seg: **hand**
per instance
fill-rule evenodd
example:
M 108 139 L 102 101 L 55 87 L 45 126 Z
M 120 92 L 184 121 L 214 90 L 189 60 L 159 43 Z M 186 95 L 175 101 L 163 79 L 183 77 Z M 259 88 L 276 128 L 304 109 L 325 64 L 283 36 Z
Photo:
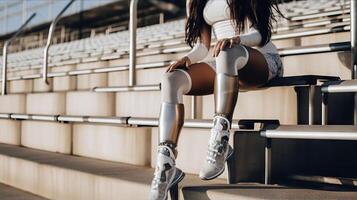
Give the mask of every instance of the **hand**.
M 184 56 L 184 57 L 177 61 L 169 65 L 166 71 L 166 72 L 170 72 L 179 67 L 185 66 L 184 67 L 188 68 L 189 65 L 191 65 L 191 63 L 190 59 L 186 56 Z
M 217 57 L 219 55 L 220 51 L 224 50 L 226 47 L 233 48 L 231 47 L 235 44 L 239 44 L 240 42 L 240 37 L 238 36 L 235 37 L 222 39 L 218 41 L 213 49 L 213 57 Z

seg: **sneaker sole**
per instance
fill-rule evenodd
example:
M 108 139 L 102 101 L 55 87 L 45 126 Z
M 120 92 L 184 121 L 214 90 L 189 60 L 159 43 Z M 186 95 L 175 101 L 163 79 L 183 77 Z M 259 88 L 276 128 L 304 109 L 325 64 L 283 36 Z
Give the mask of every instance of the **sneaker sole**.
M 178 173 L 180 173 L 178 177 L 170 184 L 169 189 L 174 185 L 177 184 L 182 181 L 185 176 L 185 173 L 181 171 Z
M 179 173 L 180 173 L 177 178 L 175 178 L 171 184 L 169 186 L 166 192 L 166 195 L 164 199 L 167 200 L 168 196 L 168 193 L 172 187 L 173 186 L 177 184 L 182 181 L 185 176 L 185 173 L 180 170 Z
M 203 180 L 212 180 L 216 178 L 221 175 L 224 171 L 225 169 L 225 165 L 220 172 L 215 175 L 211 177 L 199 177 Z M 225 161 L 226 163 L 227 161 L 233 154 L 234 153 L 233 149 L 230 149 L 230 151 Z

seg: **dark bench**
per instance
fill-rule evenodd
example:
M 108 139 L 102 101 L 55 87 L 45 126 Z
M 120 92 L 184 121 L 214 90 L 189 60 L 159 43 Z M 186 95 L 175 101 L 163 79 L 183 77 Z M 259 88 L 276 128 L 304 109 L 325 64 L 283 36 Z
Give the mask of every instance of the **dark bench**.
M 354 124 L 357 125 L 357 110 L 356 106 L 357 98 L 357 79 L 354 79 L 350 80 L 344 80 L 332 81 L 328 81 L 323 84 L 321 89 L 323 102 L 322 100 L 322 120 L 323 124 L 327 124 L 328 122 L 328 118 L 327 114 L 328 112 L 328 108 L 329 94 L 338 93 L 355 93 L 354 98 L 355 103 L 354 120 Z
M 265 174 L 264 180 L 265 184 L 269 184 L 271 181 L 271 170 L 272 162 L 271 155 L 272 143 L 272 139 L 290 139 L 325 140 L 338 140 L 357 141 L 357 126 L 351 125 L 285 125 L 281 126 L 267 126 L 266 129 L 261 131 L 261 136 L 265 138 Z

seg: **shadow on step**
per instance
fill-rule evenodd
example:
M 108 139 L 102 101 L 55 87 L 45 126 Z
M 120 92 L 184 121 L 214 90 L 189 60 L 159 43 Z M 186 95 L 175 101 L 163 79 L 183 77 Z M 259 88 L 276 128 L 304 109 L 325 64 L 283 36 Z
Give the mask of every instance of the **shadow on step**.
M 271 200 L 280 199 L 313 199 L 317 200 L 322 199 L 326 199 L 327 196 L 333 199 L 357 199 L 357 190 L 352 188 L 346 188 L 331 186 L 326 187 L 326 185 L 304 185 L 303 189 L 301 185 L 296 187 L 292 186 L 267 185 L 259 184 L 237 184 L 235 185 L 219 185 L 199 186 L 195 186 L 185 187 L 182 189 L 184 198 L 186 200 L 218 200 L 222 199 L 226 200 L 241 199 L 267 199 Z

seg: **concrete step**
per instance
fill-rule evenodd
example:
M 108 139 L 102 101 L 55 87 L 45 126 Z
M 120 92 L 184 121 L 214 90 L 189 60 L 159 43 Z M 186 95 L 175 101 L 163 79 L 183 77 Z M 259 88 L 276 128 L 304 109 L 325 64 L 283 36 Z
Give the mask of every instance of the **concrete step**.
M 21 122 L 21 145 L 32 148 L 37 149 L 67 154 L 71 153 L 72 147 L 72 124 L 59 123 L 55 122 L 37 121 L 25 120 Z
M 19 145 L 40 150 L 76 155 L 104 160 L 120 162 L 144 166 L 154 166 L 156 161 L 158 138 L 158 129 L 149 127 L 126 127 L 114 125 L 82 123 L 64 123 L 41 121 L 25 120 L 21 121 L 9 120 L 0 120 L 0 143 Z M 198 174 L 201 167 L 206 156 L 208 140 L 210 135 L 208 128 L 183 128 L 178 145 L 180 154 L 177 161 L 178 166 L 187 173 Z M 226 178 L 227 174 L 225 173 L 221 178 Z M 233 147 L 233 139 L 231 139 L 231 144 Z M 194 157 L 196 159 L 190 160 Z
M 85 116 L 124 116 L 147 117 L 159 117 L 161 98 L 161 91 L 131 91 L 112 93 L 114 92 L 107 92 L 103 93 L 87 91 L 72 91 L 66 93 L 62 92 L 50 93 L 31 93 L 27 95 L 26 112 L 20 110 L 21 106 L 11 107 L 17 101 L 20 106 L 21 100 L 17 98 L 22 95 L 9 95 L 4 97 L 0 97 L 0 101 L 8 102 L 1 105 L 10 104 L 10 99 L 14 99 L 10 106 L 0 106 L 0 113 L 17 113 L 57 115 L 61 114 Z M 234 114 L 234 119 L 248 119 L 252 118 L 269 119 L 279 119 L 282 124 L 297 124 L 297 103 L 296 94 L 293 87 L 282 87 L 278 88 L 271 88 L 263 90 L 244 92 L 240 92 Z M 198 98 L 198 118 L 211 119 L 214 114 L 214 104 L 213 95 L 209 95 Z M 185 118 L 191 118 L 192 104 L 192 96 L 184 95 L 185 113 Z M 146 104 L 142 103 L 145 98 Z
M 61 91 L 73 90 L 76 89 L 76 77 L 72 76 L 58 77 L 48 78 L 49 82 L 49 85 L 44 84 L 43 79 L 38 75 L 43 72 L 38 70 L 34 71 L 33 69 L 29 69 L 25 70 L 21 70 L 22 73 L 8 73 L 13 75 L 9 78 L 8 91 L 10 93 L 21 93 L 38 92 Z M 49 71 L 54 73 L 71 71 L 75 69 L 75 65 L 63 65 L 65 66 L 55 67 L 49 68 Z M 33 79 L 18 80 L 16 79 L 11 81 L 11 77 L 16 76 L 32 77 Z M 38 74 L 35 77 L 34 74 Z
M 158 54 L 147 56 L 143 56 L 137 57 L 137 64 L 149 63 L 156 62 L 167 61 L 176 60 L 180 58 L 187 53 L 185 52 L 179 52 L 181 53 L 167 54 Z M 124 57 L 119 59 L 110 60 L 108 66 L 114 66 L 127 65 L 129 64 L 129 60 L 128 57 Z
M 54 92 L 61 91 L 67 91 L 76 90 L 77 88 L 77 80 L 75 76 L 67 76 L 63 77 L 53 77 L 53 90 Z M 50 71 L 54 73 L 61 72 L 65 72 L 70 71 L 76 69 L 76 65 L 72 64 L 73 65 L 67 65 L 59 67 L 54 67 L 50 68 Z
M 33 79 L 33 92 L 51 92 L 53 89 L 53 78 L 48 78 L 48 84 L 46 84 L 42 78 L 35 78 L 37 79 Z
M 116 92 L 115 109 L 115 116 L 125 116 L 146 117 L 153 117 L 158 118 L 160 111 L 161 99 L 161 95 L 160 91 L 130 91 L 126 92 Z M 183 101 L 185 105 L 185 118 L 191 118 L 191 106 L 192 100 L 191 96 L 184 96 Z
M 284 199 L 295 200 L 300 200 L 304 199 L 313 200 L 338 199 L 351 199 L 349 200 L 357 199 L 357 191 L 352 189 L 344 189 L 346 188 L 319 186 L 321 187 L 293 186 L 265 185 L 252 183 L 254 184 L 221 185 L 200 186 L 186 187 L 183 188 L 183 193 L 184 199 L 205 200 L 234 200 L 238 199 L 261 200 L 263 199 L 268 200 Z
M 110 162 L 78 157 L 46 152 L 8 145 L 0 144 L 0 182 L 4 183 L 23 190 L 51 199 L 72 199 L 70 200 L 84 199 L 88 200 L 95 199 L 102 199 L 109 200 L 113 199 L 132 200 L 147 200 L 150 187 L 150 183 L 153 176 L 153 169 L 149 168 L 119 163 Z M 203 185 L 208 183 L 199 180 L 197 176 L 187 174 L 178 187 Z M 225 180 L 219 179 L 209 182 L 209 184 L 223 184 Z M 180 194 L 180 199 L 183 199 L 182 194 Z
M 17 189 L 9 186 L 8 185 L 0 184 L 0 199 L 5 200 L 45 200 L 45 198 L 29 193 L 22 190 Z
M 77 157 L 46 152 L 8 145 L 0 144 L 0 180 L 1 182 L 26 191 L 51 199 L 118 199 L 119 197 L 124 200 L 135 199 L 147 199 L 151 179 L 153 175 L 153 169 L 149 168 Z M 222 179 L 217 179 L 208 183 L 201 181 L 195 176 L 188 174 L 180 185 L 182 189 L 180 199 L 210 200 L 233 199 L 352 199 L 357 199 L 357 191 L 354 189 L 329 186 L 312 186 L 308 185 L 292 186 L 266 185 L 253 183 L 226 185 Z
M 108 74 L 106 73 L 92 73 L 94 74 L 89 74 L 77 75 L 77 83 L 76 81 L 77 89 L 80 90 L 88 90 L 95 87 L 103 87 L 107 86 L 108 76 Z
M 161 78 L 164 73 L 165 73 L 166 69 L 166 67 L 161 67 L 159 68 L 139 69 L 135 72 L 137 72 L 136 77 L 136 83 L 139 85 L 146 85 L 157 84 L 161 82 Z M 108 73 L 108 86 L 127 86 L 128 84 L 129 73 L 127 70 L 125 71 L 112 72 Z
M 66 103 L 66 114 L 69 115 L 92 116 L 114 116 L 115 110 L 115 93 L 98 93 L 86 91 L 73 91 L 71 92 L 67 92 Z M 128 104 L 123 103 L 123 106 L 128 106 Z
M 8 69 L 8 73 L 9 77 L 17 76 L 30 75 L 40 73 L 41 70 L 39 69 L 33 69 L 29 67 L 20 67 L 18 68 Z
M 161 101 L 161 91 L 131 91 L 112 93 L 114 92 L 105 92 L 105 93 L 86 91 L 70 91 L 72 92 L 40 93 L 33 93 L 27 94 L 26 112 L 17 111 L 19 113 L 33 114 L 56 115 L 64 114 L 68 115 L 89 116 L 124 116 L 147 117 L 159 117 Z M 244 92 L 239 93 L 238 102 L 234 114 L 234 119 L 244 119 L 256 118 L 265 119 L 279 119 L 284 124 L 297 124 L 297 103 L 296 94 L 293 87 L 282 87 L 280 88 L 271 88 L 263 90 Z M 214 114 L 214 104 L 213 95 L 209 95 L 198 98 L 198 117 L 205 119 L 211 119 Z M 185 113 L 185 118 L 191 118 L 192 102 L 192 96 L 184 95 Z M 7 113 L 15 113 L 20 107 L 12 109 L 2 105 L 0 112 Z M 0 101 L 12 97 L 16 99 L 14 95 L 9 95 L 4 97 L 0 97 Z M 141 103 L 144 98 L 145 104 Z M 130 104 L 124 102 L 131 102 Z
M 351 32 L 347 31 L 346 32 L 342 32 L 325 34 L 320 34 L 312 36 L 299 37 L 287 39 L 283 39 L 275 40 L 271 41 L 280 49 L 281 48 L 285 48 L 301 46 L 317 45 L 322 44 L 326 44 L 327 41 L 331 43 L 343 42 L 351 40 L 350 39 L 350 33 Z
M 87 157 L 138 165 L 145 166 L 149 166 L 151 159 L 151 127 L 126 127 L 114 125 L 79 123 L 64 123 L 41 121 L 25 120 L 21 121 L 0 119 L 0 143 L 20 145 L 27 147 L 46 151 L 77 155 Z
M 108 61 L 98 61 L 96 62 L 90 62 L 84 63 L 80 63 L 76 65 L 76 70 L 82 70 L 89 69 L 102 68 L 110 66 Z
M 5 119 L 1 119 L 0 122 L 0 143 L 11 144 L 16 145 L 20 145 L 21 131 L 21 121 L 9 120 Z
M 64 92 L 53 92 L 49 93 L 31 93 L 27 94 L 26 103 L 26 114 L 37 114 L 52 115 L 56 115 L 65 114 L 66 108 L 66 93 Z
M 351 35 L 350 31 L 346 31 L 346 32 L 333 33 L 329 34 L 323 34 L 305 37 L 302 37 L 301 40 L 301 44 L 298 46 L 306 46 L 313 45 L 324 44 L 328 41 L 330 43 L 334 43 L 341 42 L 350 41 L 350 37 Z
M 0 96 L 0 113 L 25 113 L 26 111 L 26 95 L 22 94 L 10 94 L 8 95 Z
M 351 62 L 351 52 L 332 52 L 330 53 L 324 53 L 304 55 L 292 56 L 283 57 L 282 59 L 285 67 L 284 70 L 284 76 L 290 76 L 307 75 L 305 74 L 314 75 L 322 75 L 335 76 L 339 76 L 343 79 L 350 79 L 351 75 L 351 68 L 350 70 Z
M 236 119 L 278 119 L 283 124 L 297 124 L 297 102 L 296 93 L 293 87 L 280 87 L 278 88 L 270 88 L 262 90 L 253 91 L 245 92 L 240 92 L 238 96 L 238 101 L 235 108 L 233 118 Z M 211 119 L 214 115 L 214 100 L 213 95 L 208 95 L 202 97 L 202 117 L 205 119 Z
M 94 87 L 103 87 L 107 86 L 108 77 L 108 73 L 98 73 L 96 74 L 91 74 L 77 75 L 77 80 L 76 85 L 78 90 L 86 90 L 90 89 Z M 100 62 L 83 63 L 77 64 L 76 70 L 80 70 L 93 69 L 98 68 L 102 68 L 110 66 L 108 61 L 98 61 Z
M 29 93 L 33 91 L 33 80 L 12 80 L 8 82 L 8 93 L 13 93 L 11 94 L 20 93 Z
M 65 76 L 63 77 L 53 77 L 53 91 L 56 92 L 69 91 L 76 90 L 77 88 L 77 78 L 74 76 Z
M 73 139 L 72 143 L 73 147 L 73 154 L 81 156 L 125 163 L 143 166 L 150 166 L 151 150 L 151 127 L 122 127 L 113 125 L 95 124 L 77 123 L 73 125 Z

